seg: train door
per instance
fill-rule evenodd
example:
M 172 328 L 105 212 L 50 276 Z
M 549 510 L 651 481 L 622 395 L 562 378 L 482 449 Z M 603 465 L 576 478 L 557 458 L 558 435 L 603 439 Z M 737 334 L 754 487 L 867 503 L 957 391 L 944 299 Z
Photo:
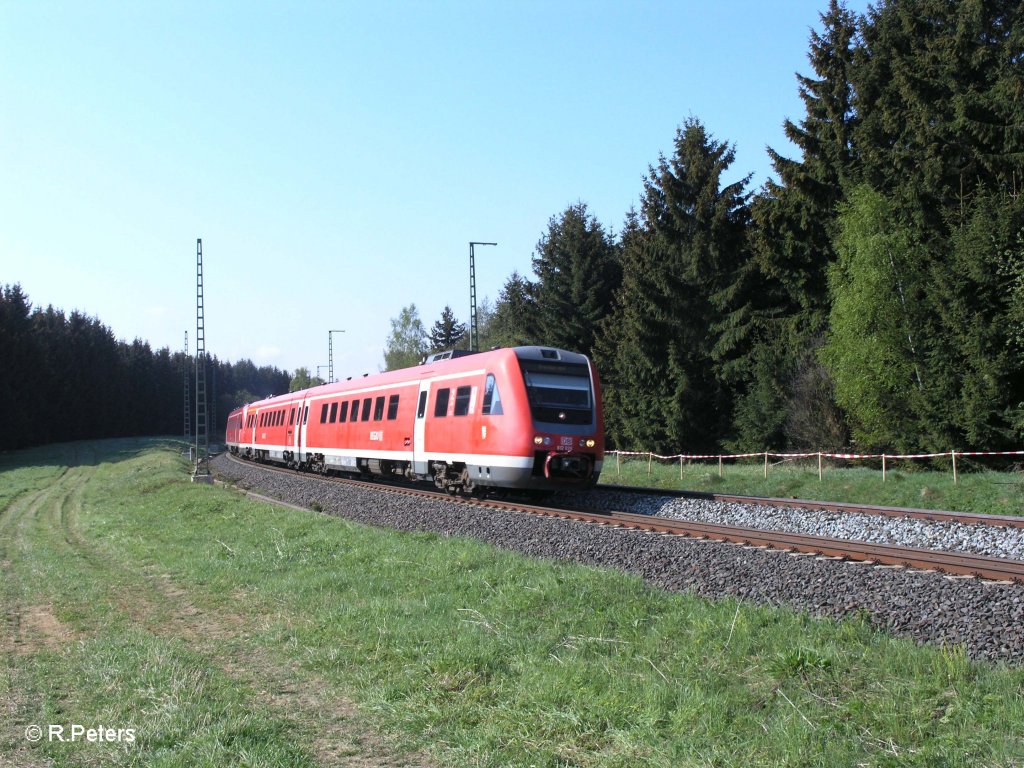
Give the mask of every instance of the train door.
M 296 460 L 300 462 L 305 461 L 306 429 L 306 425 L 308 413 L 308 405 L 306 399 L 298 400 L 296 411 L 296 422 L 290 444 L 295 454 Z
M 285 451 L 290 452 L 297 456 L 297 439 L 298 423 L 301 419 L 301 404 L 293 401 L 286 413 L 286 428 Z
M 429 397 L 430 381 L 420 381 L 414 426 L 413 447 L 413 470 L 415 474 L 426 477 L 429 473 L 429 463 L 427 459 L 425 447 L 425 434 L 427 407 Z

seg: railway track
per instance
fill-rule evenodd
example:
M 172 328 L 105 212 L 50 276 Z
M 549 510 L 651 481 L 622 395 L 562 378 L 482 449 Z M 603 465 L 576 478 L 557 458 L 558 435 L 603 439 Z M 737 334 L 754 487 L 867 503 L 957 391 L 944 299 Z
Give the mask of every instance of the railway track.
M 870 563 L 940 572 L 950 575 L 971 576 L 993 581 L 1010 581 L 1024 583 L 1024 561 L 959 552 L 941 551 L 733 526 L 679 520 L 625 512 L 559 508 L 506 500 L 455 497 L 446 493 L 409 485 L 379 483 L 336 477 L 315 476 L 320 479 L 359 488 L 541 516 L 692 538 Z M 1024 526 L 1022 519 L 1003 516 L 977 515 L 844 504 L 736 496 L 721 494 L 698 494 L 614 486 L 601 486 L 621 492 L 687 496 L 716 500 L 829 510 L 853 511 L 873 514 L 910 516 L 972 524 Z M 229 456 L 232 461 L 244 466 L 257 466 L 264 471 L 310 477 L 307 473 L 264 465 L 257 465 Z
M 982 514 L 911 508 L 893 507 L 837 502 L 806 500 L 791 498 L 778 498 L 666 489 L 657 489 L 609 484 L 603 484 L 598 488 L 630 494 L 658 495 L 678 498 L 699 499 L 713 501 L 835 512 L 858 513 L 892 517 L 902 517 L 941 522 L 949 522 L 971 525 L 986 525 L 1024 528 L 1024 516 Z

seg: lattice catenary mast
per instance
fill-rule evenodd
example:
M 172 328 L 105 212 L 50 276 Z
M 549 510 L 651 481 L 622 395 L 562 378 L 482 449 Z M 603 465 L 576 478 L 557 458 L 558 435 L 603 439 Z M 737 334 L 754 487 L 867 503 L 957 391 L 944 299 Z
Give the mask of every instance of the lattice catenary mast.
M 497 246 L 497 243 L 491 242 L 470 241 L 469 245 L 470 253 L 470 351 L 478 351 L 479 341 L 479 336 L 477 316 L 476 283 L 475 254 L 474 246 L 481 245 Z
M 209 441 L 207 417 L 205 328 L 204 311 L 203 266 L 202 241 L 200 237 L 197 241 L 197 312 L 196 365 L 196 405 L 195 466 L 194 479 L 211 479 L 209 467 Z
M 184 422 L 183 435 L 186 446 L 185 452 L 188 452 L 188 446 L 191 442 L 191 419 L 190 396 L 190 361 L 188 347 L 188 333 L 186 329 L 184 336 L 183 379 Z

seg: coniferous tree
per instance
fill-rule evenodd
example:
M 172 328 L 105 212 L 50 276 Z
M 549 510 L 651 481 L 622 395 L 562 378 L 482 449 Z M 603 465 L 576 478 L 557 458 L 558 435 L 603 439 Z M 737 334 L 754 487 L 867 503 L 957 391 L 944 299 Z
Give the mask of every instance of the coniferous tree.
M 858 122 L 854 137 L 868 181 L 906 210 L 908 221 L 921 227 L 928 243 L 945 233 L 947 211 L 962 208 L 966 197 L 980 189 L 1011 192 L 1019 186 L 1024 166 L 1024 112 L 1020 46 L 1024 43 L 1024 10 L 1016 0 L 993 0 L 989 2 L 951 2 L 947 0 L 889 0 L 869 9 L 858 57 L 856 82 Z
M 1004 194 L 979 191 L 973 198 L 966 216 L 952 232 L 948 256 L 940 263 L 933 263 L 926 289 L 929 307 L 934 307 L 930 330 L 932 339 L 930 352 L 936 381 L 932 401 L 931 419 L 950 425 L 949 431 L 968 445 L 1001 448 L 1017 445 L 1020 435 L 1019 419 L 1024 405 L 1024 366 L 1021 361 L 1024 347 L 1014 335 L 1013 296 L 1015 289 L 1015 267 L 1024 257 L 1024 202 Z
M 0 450 L 61 441 L 131 435 L 181 435 L 183 406 L 182 373 L 184 356 L 164 348 L 155 352 L 139 338 L 130 343 L 116 340 L 111 330 L 97 319 L 75 311 L 68 315 L 56 308 L 33 309 L 19 286 L 0 286 L 0 351 L 7 365 L 0 368 L 0 413 L 11 428 L 0 431 Z M 237 382 L 261 395 L 285 391 L 288 376 L 270 366 L 257 369 L 247 360 L 234 365 L 221 363 L 214 357 L 208 362 L 210 381 L 223 381 L 229 394 L 218 398 L 217 420 L 209 425 L 212 435 L 224 428 L 223 420 L 232 408 L 257 398 L 244 389 L 234 390 Z M 190 398 L 195 405 L 194 378 L 189 376 Z
M 0 421 L 4 426 L 2 432 L 7 436 L 0 448 L 11 448 L 34 444 L 32 437 L 36 424 L 47 417 L 41 409 L 41 390 L 47 383 L 41 376 L 40 366 L 42 361 L 37 338 L 33 332 L 30 301 L 18 284 L 0 287 L 0 360 L 4 361 L 0 367 Z
M 1017 3 L 998 0 L 988 3 L 892 0 L 872 8 L 863 24 L 855 78 L 857 122 L 854 139 L 865 178 L 886 197 L 907 237 L 921 244 L 913 270 L 924 275 L 917 333 L 929 373 L 915 429 L 921 443 L 1019 441 L 1021 433 L 1011 434 L 1015 407 L 999 396 L 1015 389 L 995 383 L 1019 381 L 1022 367 L 1005 354 L 1005 335 L 997 329 L 1004 320 L 1012 286 L 997 275 L 1014 240 L 1015 200 L 1024 171 L 1024 81 L 1019 54 L 1024 37 L 1024 9 Z
M 451 307 L 447 305 L 443 309 L 440 319 L 434 323 L 428 336 L 429 347 L 431 351 L 453 349 L 466 342 L 466 324 L 458 322 Z
M 598 324 L 610 311 L 613 295 L 621 281 L 621 267 L 614 239 L 588 211 L 586 204 L 580 202 L 567 208 L 562 214 L 549 220 L 548 230 L 538 243 L 533 258 L 533 267 L 538 280 L 535 286 L 538 336 L 543 344 L 591 354 Z
M 503 286 L 486 327 L 486 334 L 482 333 L 481 349 L 496 347 L 509 347 L 539 343 L 536 327 L 536 302 L 534 285 L 515 270 Z
M 663 156 L 646 180 L 638 228 L 623 239 L 623 282 L 615 303 L 615 315 L 603 326 L 609 336 L 598 345 L 607 383 L 613 391 L 611 421 L 620 431 L 617 441 L 659 451 L 716 446 L 729 425 L 729 394 L 717 373 L 712 353 L 718 331 L 727 315 L 737 272 L 743 264 L 747 215 L 745 179 L 725 185 L 722 178 L 735 157 L 732 147 L 714 140 L 699 121 L 691 117 L 677 133 L 672 157 Z
M 823 400 L 832 389 L 813 352 L 821 345 L 829 311 L 826 271 L 835 258 L 831 240 L 838 206 L 844 197 L 844 187 L 857 173 L 851 135 L 857 119 L 853 108 L 853 65 L 858 19 L 837 0 L 831 0 L 828 10 L 821 15 L 821 31 L 812 31 L 808 57 L 814 74 L 796 76 L 806 115 L 798 123 L 787 119 L 783 126 L 788 139 L 800 150 L 800 158 L 791 159 L 768 147 L 768 152 L 778 179 L 769 179 L 752 203 L 751 248 L 757 295 L 751 320 L 748 367 L 736 373 L 745 380 L 736 404 L 733 447 L 741 449 L 796 443 L 808 448 L 804 440 L 828 435 L 830 442 L 842 438 L 836 431 L 837 411 Z

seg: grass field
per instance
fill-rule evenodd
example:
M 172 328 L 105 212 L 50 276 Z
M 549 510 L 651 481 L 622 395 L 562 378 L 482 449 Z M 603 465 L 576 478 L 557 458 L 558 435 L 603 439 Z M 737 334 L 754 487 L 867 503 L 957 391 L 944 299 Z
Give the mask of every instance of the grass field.
M 124 440 L 59 446 L 0 456 L 0 595 L 5 623 L 0 641 L 0 766 L 269 766 L 353 765 L 554 766 L 1007 766 L 1024 764 L 1024 670 L 968 662 L 960 648 L 923 648 L 879 634 L 863 622 L 818 622 L 793 612 L 664 593 L 626 575 L 566 564 L 534 561 L 471 541 L 371 529 L 323 515 L 263 504 L 218 487 L 193 485 L 173 444 Z M 133 741 L 28 741 L 27 726 L 75 725 L 133 732 Z
M 864 466 L 836 466 L 826 463 L 819 481 L 817 459 L 773 461 L 765 480 L 763 459 L 723 464 L 721 477 L 717 461 L 685 463 L 681 479 L 679 462 L 649 462 L 646 458 L 617 462 L 611 454 L 606 460 L 601 482 L 746 495 L 844 502 L 1009 515 L 1024 515 L 1024 474 L 1020 471 L 995 471 L 974 460 L 958 459 L 958 482 L 954 483 L 951 469 L 935 469 L 919 462 L 890 462 L 883 482 L 881 469 Z

